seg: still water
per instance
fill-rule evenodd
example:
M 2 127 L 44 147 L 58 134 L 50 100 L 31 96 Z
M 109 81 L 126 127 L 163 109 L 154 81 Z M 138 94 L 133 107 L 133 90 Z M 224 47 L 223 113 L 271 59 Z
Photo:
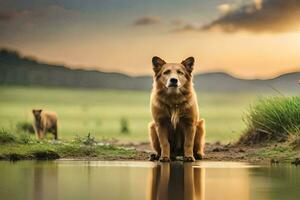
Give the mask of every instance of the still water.
M 0 161 L 0 200 L 54 200 L 58 199 L 65 200 L 69 199 L 76 200 L 81 200 L 95 199 L 99 200 L 130 199 L 130 200 L 157 199 L 165 200 L 170 199 L 174 200 L 179 199 L 204 199 L 208 200 L 229 199 L 231 200 L 236 199 L 240 200 L 247 199 L 261 199 L 265 200 L 272 199 L 300 199 L 300 167 L 288 165 L 278 166 L 254 166 L 243 163 L 227 162 L 215 162 L 177 163 L 167 164 L 146 162 L 82 161 L 52 161 L 46 162 L 30 161 L 12 162 Z

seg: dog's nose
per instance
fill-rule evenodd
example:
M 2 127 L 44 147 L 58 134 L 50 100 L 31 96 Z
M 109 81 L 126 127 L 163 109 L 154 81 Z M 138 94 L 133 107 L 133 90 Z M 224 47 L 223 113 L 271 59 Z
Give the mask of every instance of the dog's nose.
M 170 81 L 172 84 L 177 84 L 178 82 L 179 81 L 175 78 L 171 78 Z

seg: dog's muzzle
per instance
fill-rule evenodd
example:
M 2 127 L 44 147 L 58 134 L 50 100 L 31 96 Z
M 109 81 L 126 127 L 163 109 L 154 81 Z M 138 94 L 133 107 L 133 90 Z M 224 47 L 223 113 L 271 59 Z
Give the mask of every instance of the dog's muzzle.
M 168 87 L 178 87 L 179 86 L 179 82 L 177 78 L 170 78 L 169 80 Z

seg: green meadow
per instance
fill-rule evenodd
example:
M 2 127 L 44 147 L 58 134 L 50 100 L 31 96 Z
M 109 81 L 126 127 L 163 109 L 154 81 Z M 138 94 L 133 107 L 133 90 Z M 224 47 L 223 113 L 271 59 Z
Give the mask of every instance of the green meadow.
M 77 136 L 85 136 L 89 133 L 98 139 L 119 139 L 126 142 L 135 141 L 147 141 L 148 137 L 147 124 L 151 121 L 151 117 L 149 107 L 149 100 L 150 92 L 142 91 L 120 91 L 114 90 L 50 88 L 20 87 L 2 86 L 0 89 L 0 127 L 9 130 L 16 131 L 17 124 L 21 122 L 32 122 L 31 108 L 41 108 L 57 112 L 59 119 L 59 138 L 70 140 Z M 256 95 L 247 93 L 198 93 L 199 106 L 201 117 L 206 119 L 207 131 L 207 141 L 212 142 L 219 141 L 224 143 L 237 140 L 245 128 L 242 117 L 249 105 L 256 97 Z M 122 132 L 122 128 L 124 128 L 124 123 L 129 132 Z

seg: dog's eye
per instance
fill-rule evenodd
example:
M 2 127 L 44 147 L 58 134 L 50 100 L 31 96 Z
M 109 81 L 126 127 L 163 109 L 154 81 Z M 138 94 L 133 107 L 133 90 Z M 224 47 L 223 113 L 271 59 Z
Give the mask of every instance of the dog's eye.
M 179 70 L 178 70 L 177 73 L 181 75 L 185 74 L 181 71 Z
M 162 73 L 165 75 L 170 74 L 171 71 L 169 70 L 167 70 Z

